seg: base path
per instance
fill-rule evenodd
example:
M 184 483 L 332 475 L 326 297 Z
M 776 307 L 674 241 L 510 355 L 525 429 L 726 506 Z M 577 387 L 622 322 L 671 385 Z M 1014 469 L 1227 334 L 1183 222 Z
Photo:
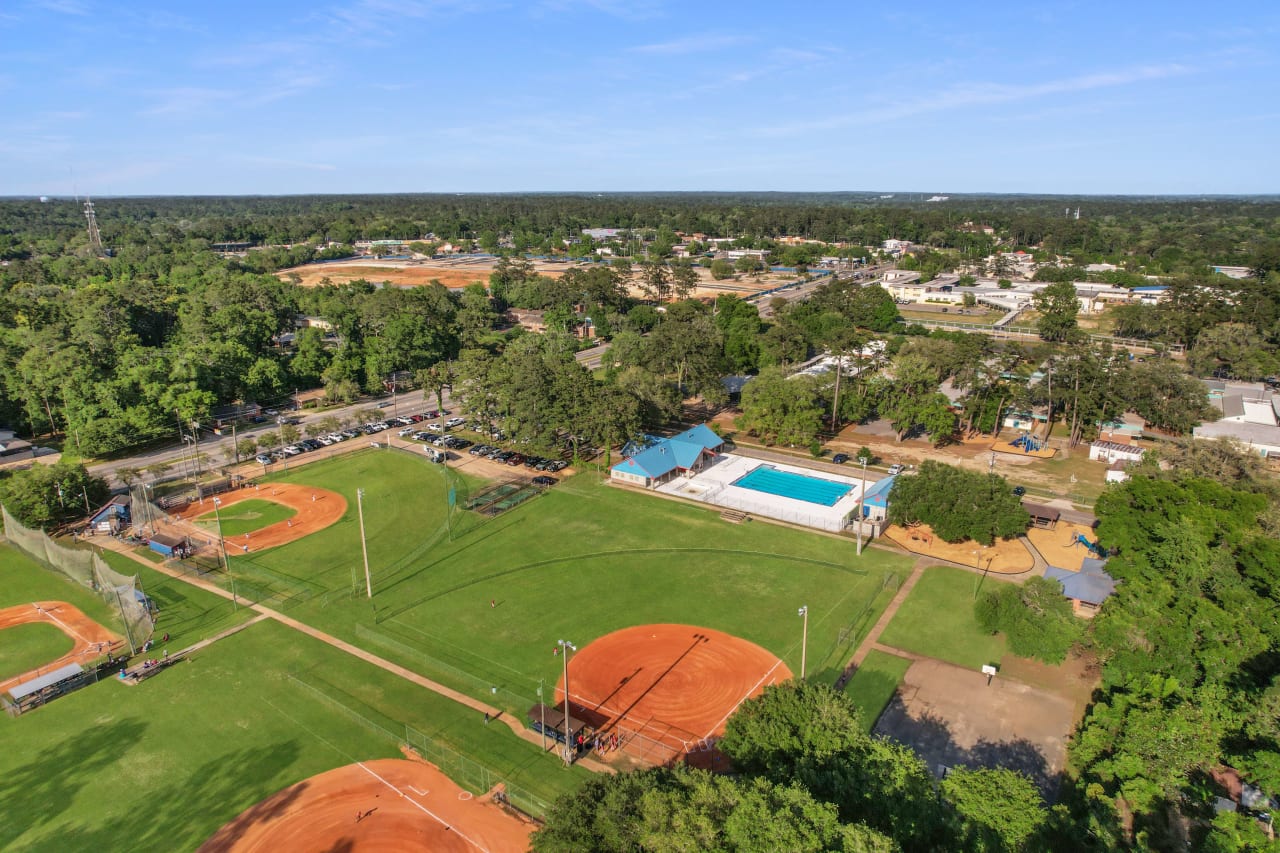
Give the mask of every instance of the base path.
M 599 638 L 574 655 L 569 662 L 571 704 L 585 711 L 584 718 L 596 729 L 607 732 L 614 728 L 625 734 L 638 734 L 683 752 L 706 746 L 702 742 L 722 735 L 726 721 L 742 702 L 761 693 L 767 685 L 789 680 L 793 674 L 774 654 L 746 640 L 707 628 L 673 624 L 653 624 L 624 629 Z M 557 687 L 557 701 L 564 701 L 563 677 Z
M 342 518 L 348 507 L 346 499 L 336 492 L 304 485 L 276 483 L 251 486 L 219 495 L 219 510 L 224 511 L 239 502 L 254 499 L 276 502 L 295 510 L 296 515 L 289 519 L 264 527 L 246 536 L 226 538 L 227 556 L 246 553 L 245 548 L 253 552 L 290 543 L 334 524 Z M 188 505 L 178 517 L 184 522 L 214 512 L 213 498 L 206 498 Z M 189 532 L 194 539 L 209 538 L 209 530 Z
M 318 851 L 438 851 L 442 853 L 463 853 L 521 851 L 529 848 L 529 835 L 537 827 L 494 802 L 490 796 L 473 796 L 426 762 L 391 759 L 380 759 L 346 766 L 306 779 L 254 805 L 227 824 L 199 848 L 199 853 L 243 853 L 297 850 Z
M 50 623 L 58 627 L 72 639 L 74 644 L 70 652 L 36 669 L 4 681 L 0 681 L 0 694 L 17 684 L 32 680 L 42 674 L 72 663 L 83 663 L 101 656 L 110 651 L 115 651 L 124 645 L 124 639 L 91 619 L 73 605 L 58 601 L 40 601 L 29 604 L 14 606 L 0 610 L 0 630 L 23 624 L 38 622 Z

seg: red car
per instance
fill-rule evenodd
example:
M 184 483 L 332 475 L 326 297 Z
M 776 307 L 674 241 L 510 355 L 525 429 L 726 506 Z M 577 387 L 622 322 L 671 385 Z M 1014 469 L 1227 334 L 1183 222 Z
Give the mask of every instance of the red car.
M 519 466 L 525 461 L 525 457 L 518 453 L 516 453 L 506 460 L 506 464 L 510 466 Z

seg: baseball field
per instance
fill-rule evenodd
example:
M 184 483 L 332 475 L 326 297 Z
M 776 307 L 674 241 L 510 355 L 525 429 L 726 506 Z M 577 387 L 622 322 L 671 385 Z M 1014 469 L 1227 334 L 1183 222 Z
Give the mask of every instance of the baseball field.
M 871 548 L 857 559 L 849 541 L 763 523 L 730 526 L 709 510 L 603 485 L 595 474 L 578 475 L 503 514 L 488 518 L 465 509 L 466 498 L 484 485 L 408 453 L 369 449 L 299 468 L 269 481 L 332 491 L 348 501 L 340 520 L 299 540 L 235 557 L 230 563 L 238 594 L 508 713 L 519 723 L 539 697 L 554 702 L 564 671 L 558 640 L 571 641 L 594 670 L 581 689 L 628 683 L 632 665 L 668 669 L 657 680 L 669 693 L 700 688 L 671 670 L 694 659 L 626 661 L 591 643 L 632 627 L 654 625 L 719 639 L 723 634 L 754 647 L 759 680 L 740 682 L 726 709 L 771 678 L 807 670 L 809 677 L 832 680 L 891 597 L 910 559 Z M 577 786 L 589 770 L 564 769 L 556 757 L 519 738 L 505 725 L 487 725 L 474 710 L 269 619 L 225 637 L 142 685 L 101 682 L 16 719 L 0 718 L 0 803 L 15 818 L 0 829 L 4 849 L 104 849 L 125 838 L 133 849 L 193 849 L 254 804 L 312 776 L 360 761 L 394 757 L 407 725 L 462 760 L 444 770 L 478 795 L 475 777 L 459 779 L 467 759 L 544 802 Z M 143 587 L 161 609 L 156 633 L 170 633 L 174 651 L 242 624 L 255 613 L 109 552 L 113 567 L 141 575 Z M 0 547 L 0 607 L 60 597 L 111 624 L 100 600 Z M 372 599 L 366 591 L 356 491 L 362 496 Z M 671 697 L 650 696 L 650 708 L 670 707 Z M 809 606 L 807 638 L 797 612 Z M 571 685 L 575 703 L 588 701 Z

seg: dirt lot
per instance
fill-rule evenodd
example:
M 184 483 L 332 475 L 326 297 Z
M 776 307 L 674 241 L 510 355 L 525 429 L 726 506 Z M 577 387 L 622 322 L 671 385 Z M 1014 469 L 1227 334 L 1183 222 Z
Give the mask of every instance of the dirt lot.
M 1080 709 L 1072 698 L 997 675 L 988 687 L 987 679 L 978 673 L 938 661 L 924 660 L 911 664 L 898 691 L 876 724 L 876 733 L 886 735 L 912 747 L 938 776 L 946 766 L 1007 767 L 1027 773 L 1052 803 L 1063 766 L 1067 741 Z
M 497 262 L 456 264 L 446 261 L 385 261 L 372 258 L 347 262 L 312 264 L 279 271 L 276 276 L 291 281 L 296 275 L 299 285 L 306 287 L 320 286 L 327 279 L 329 283 L 339 284 L 358 279 L 404 286 L 421 286 L 437 281 L 449 288 L 462 288 L 475 282 L 486 282 Z M 711 298 L 718 294 L 733 294 L 744 296 L 777 287 L 795 279 L 791 274 L 771 273 L 755 277 L 745 277 L 716 282 L 706 268 L 694 267 L 699 275 L 699 285 L 694 292 L 696 297 Z M 577 264 L 534 262 L 534 269 L 540 276 L 559 277 Z M 636 287 L 631 287 L 632 296 L 642 296 L 643 292 Z

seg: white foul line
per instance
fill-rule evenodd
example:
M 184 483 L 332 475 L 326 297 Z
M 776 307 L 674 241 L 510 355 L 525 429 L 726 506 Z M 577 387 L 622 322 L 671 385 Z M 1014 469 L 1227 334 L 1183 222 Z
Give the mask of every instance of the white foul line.
M 49 609 L 45 609 L 33 604 L 38 611 L 61 627 L 64 631 L 82 642 L 89 643 L 87 639 L 53 615 Z
M 436 820 L 447 829 L 451 830 L 470 844 L 485 853 L 490 853 L 488 849 L 454 828 L 448 823 L 412 798 L 408 796 L 396 786 L 383 778 L 369 768 L 362 762 L 357 762 L 357 765 L 409 802 L 421 811 Z
M 704 741 L 713 735 L 716 729 L 728 719 L 738 708 L 765 680 L 771 676 L 778 666 L 782 665 L 780 658 L 747 692 L 720 720 L 715 723 L 707 733 L 702 737 Z

